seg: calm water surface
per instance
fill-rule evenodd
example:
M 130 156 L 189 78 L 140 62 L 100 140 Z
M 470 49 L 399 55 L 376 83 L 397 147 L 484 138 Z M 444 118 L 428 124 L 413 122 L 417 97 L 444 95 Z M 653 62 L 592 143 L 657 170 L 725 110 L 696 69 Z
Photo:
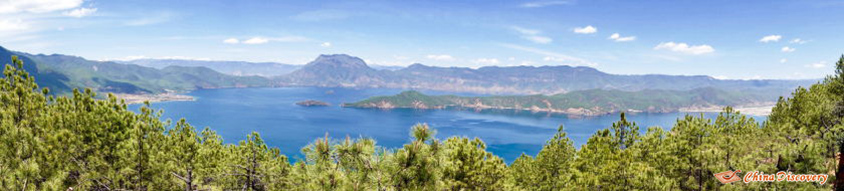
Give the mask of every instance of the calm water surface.
M 353 138 L 360 137 L 374 138 L 379 146 L 398 148 L 411 140 L 409 133 L 410 127 L 418 123 L 425 123 L 437 130 L 437 138 L 444 139 L 451 136 L 480 137 L 487 145 L 488 150 L 510 162 L 523 153 L 534 155 L 539 151 L 546 140 L 551 138 L 559 126 L 563 125 L 568 135 L 578 147 L 586 142 L 589 136 L 597 130 L 608 127 L 620 117 L 614 115 L 584 118 L 570 118 L 564 115 L 551 115 L 543 113 L 520 112 L 497 110 L 477 112 L 473 110 L 465 111 L 398 109 L 390 110 L 343 108 L 338 104 L 358 101 L 372 96 L 391 95 L 401 92 L 393 89 L 358 89 L 301 87 L 302 88 L 262 88 L 202 90 L 189 93 L 198 100 L 189 102 L 171 102 L 153 103 L 151 107 L 164 110 L 164 119 L 175 119 L 184 118 L 199 129 L 209 127 L 222 136 L 227 143 L 235 143 L 246 138 L 246 135 L 254 131 L 259 132 L 268 145 L 280 148 L 281 152 L 294 160 L 301 159 L 300 149 L 326 133 L 334 138 L 339 139 L 349 136 Z M 666 114 L 637 114 L 628 116 L 629 120 L 635 121 L 643 132 L 650 126 L 658 126 L 668 129 L 673 125 L 678 117 L 683 117 L 687 113 L 668 113 Z M 294 104 L 307 99 L 313 99 L 327 102 L 333 105 L 327 107 L 302 107 Z M 703 113 L 705 117 L 714 118 L 717 113 Z M 442 92 L 432 92 L 422 91 L 427 94 L 446 94 Z M 766 117 L 753 116 L 760 122 Z M 130 109 L 137 110 L 138 105 L 131 105 Z

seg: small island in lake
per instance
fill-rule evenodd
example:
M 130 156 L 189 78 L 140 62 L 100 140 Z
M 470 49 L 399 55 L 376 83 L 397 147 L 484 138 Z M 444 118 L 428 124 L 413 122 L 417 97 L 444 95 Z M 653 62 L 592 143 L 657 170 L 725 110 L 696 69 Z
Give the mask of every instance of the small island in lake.
M 304 101 L 298 102 L 296 104 L 300 106 L 310 107 L 321 106 L 329 106 L 329 103 L 324 102 L 315 100 L 308 100 Z

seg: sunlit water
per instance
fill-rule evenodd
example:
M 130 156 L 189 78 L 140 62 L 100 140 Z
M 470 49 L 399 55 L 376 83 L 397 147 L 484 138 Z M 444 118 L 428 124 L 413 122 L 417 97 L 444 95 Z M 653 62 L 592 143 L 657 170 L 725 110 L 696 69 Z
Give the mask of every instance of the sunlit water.
M 199 129 L 209 127 L 222 136 L 227 143 L 235 143 L 246 138 L 251 131 L 259 132 L 268 145 L 280 148 L 282 153 L 291 157 L 293 161 L 302 159 L 300 149 L 326 133 L 334 139 L 365 137 L 374 138 L 379 146 L 390 148 L 398 148 L 411 140 L 409 133 L 410 127 L 418 123 L 425 123 L 437 130 L 437 138 L 444 139 L 451 136 L 479 137 L 486 143 L 489 151 L 503 158 L 509 163 L 523 153 L 534 155 L 540 150 L 544 142 L 552 137 L 560 125 L 564 125 L 566 131 L 577 147 L 585 143 L 589 136 L 597 130 L 606 128 L 619 119 L 619 115 L 612 115 L 582 118 L 570 118 L 564 115 L 551 115 L 544 113 L 519 112 L 506 110 L 468 111 L 395 109 L 391 110 L 341 108 L 338 104 L 357 101 L 373 96 L 392 95 L 401 91 L 392 89 L 360 89 L 304 87 L 300 88 L 260 88 L 201 90 L 188 94 L 195 97 L 197 101 L 153 103 L 151 107 L 164 110 L 164 119 L 175 119 L 184 118 Z M 658 126 L 668 129 L 675 123 L 678 117 L 683 117 L 687 113 L 668 113 L 666 114 L 634 114 L 628 115 L 629 120 L 635 121 L 643 132 L 650 126 Z M 302 107 L 294 103 L 309 99 L 319 100 L 331 103 L 330 107 Z M 714 118 L 717 113 L 703 113 L 704 117 Z M 759 121 L 764 120 L 764 116 L 753 116 Z M 444 94 L 441 92 L 423 92 L 429 94 Z M 136 110 L 140 105 L 131 105 L 131 109 Z

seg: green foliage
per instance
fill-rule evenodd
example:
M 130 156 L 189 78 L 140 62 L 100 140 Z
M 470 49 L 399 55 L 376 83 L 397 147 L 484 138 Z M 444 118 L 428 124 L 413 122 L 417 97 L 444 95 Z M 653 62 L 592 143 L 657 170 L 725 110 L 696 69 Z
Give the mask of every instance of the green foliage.
M 411 127 L 411 141 L 398 149 L 379 148 L 373 139 L 365 138 L 334 140 L 327 135 L 302 149 L 306 159 L 292 164 L 278 149 L 267 146 L 258 133 L 252 133 L 237 144 L 224 144 L 221 137 L 208 128 L 199 131 L 182 119 L 174 123 L 160 120 L 162 111 L 151 110 L 146 104 L 136 113 L 128 110 L 126 104 L 110 94 L 101 100 L 92 90 L 74 91 L 67 97 L 51 97 L 48 89 L 39 87 L 33 77 L 25 71 L 23 61 L 13 56 L 11 65 L 6 65 L 0 87 L 0 190 L 180 190 L 827 190 L 844 184 L 844 167 L 838 157 L 844 149 L 844 56 L 837 64 L 836 74 L 808 88 L 798 88 L 789 99 L 781 98 L 768 120 L 761 124 L 727 107 L 714 119 L 688 115 L 678 120 L 669 131 L 651 126 L 643 135 L 635 122 L 628 121 L 624 113 L 610 127 L 597 131 L 577 150 L 561 126 L 553 137 L 547 141 L 535 158 L 524 154 L 508 166 L 498 157 L 486 150 L 486 144 L 478 138 L 451 137 L 442 142 L 436 138 L 436 131 L 424 123 Z M 783 182 L 721 184 L 711 174 L 728 170 L 775 172 L 784 171 L 806 174 L 830 174 L 827 184 Z M 411 91 L 406 97 L 425 96 Z
M 692 106 L 738 105 L 772 100 L 766 100 L 761 96 L 750 93 L 734 91 L 726 91 L 714 88 L 700 88 L 687 91 L 663 90 L 646 90 L 631 92 L 615 90 L 604 90 L 600 89 L 576 91 L 549 96 L 541 95 L 519 96 L 496 96 L 466 97 L 449 95 L 437 96 L 429 96 L 416 91 L 406 91 L 393 96 L 377 96 L 353 103 L 344 104 L 345 107 L 378 108 L 401 108 L 438 109 L 451 107 L 462 108 L 487 109 L 488 108 L 561 112 L 570 108 L 586 110 L 583 115 L 595 115 L 625 111 L 662 112 L 668 112 L 677 111 L 682 108 Z
M 446 190 L 502 190 L 504 182 L 504 175 L 506 166 L 502 159 L 486 151 L 486 146 L 481 140 L 476 138 L 471 140 L 467 138 L 452 137 L 444 142 L 445 150 L 444 155 L 445 163 L 443 166 L 443 179 Z

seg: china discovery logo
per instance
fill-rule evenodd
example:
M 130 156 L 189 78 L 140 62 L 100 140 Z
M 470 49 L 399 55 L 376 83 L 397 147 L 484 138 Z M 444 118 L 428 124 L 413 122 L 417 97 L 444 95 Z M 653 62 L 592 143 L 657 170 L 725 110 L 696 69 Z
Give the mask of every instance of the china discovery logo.
M 829 177 L 829 175 L 825 174 L 793 174 L 792 172 L 784 171 L 780 171 L 775 174 L 766 174 L 760 171 L 751 171 L 744 174 L 743 178 L 739 174 L 742 170 L 738 170 L 734 171 L 727 171 L 714 174 L 714 175 L 721 183 L 726 184 L 734 182 L 741 180 L 745 183 L 758 182 L 783 182 L 781 181 L 790 182 L 813 182 L 817 183 L 821 185 L 825 184 Z
M 721 183 L 726 184 L 734 182 L 741 180 L 740 176 L 738 176 L 738 173 L 742 171 L 741 170 L 737 170 L 735 171 L 727 171 L 715 174 L 714 175 Z

